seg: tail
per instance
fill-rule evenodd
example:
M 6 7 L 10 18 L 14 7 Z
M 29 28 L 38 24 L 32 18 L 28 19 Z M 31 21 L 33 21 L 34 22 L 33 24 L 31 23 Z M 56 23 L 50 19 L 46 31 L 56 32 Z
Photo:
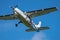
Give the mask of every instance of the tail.
M 41 27 L 41 22 L 40 20 L 38 24 L 33 23 L 34 25 L 34 29 L 28 29 L 25 31 L 30 32 L 35 31 L 39 32 L 39 30 L 46 30 L 50 28 L 48 26 L 44 27 Z

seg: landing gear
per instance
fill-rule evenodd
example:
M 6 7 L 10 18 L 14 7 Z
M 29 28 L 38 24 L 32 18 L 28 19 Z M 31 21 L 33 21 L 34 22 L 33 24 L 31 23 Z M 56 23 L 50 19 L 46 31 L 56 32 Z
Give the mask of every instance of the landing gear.
M 19 26 L 17 25 L 23 22 L 21 21 L 16 24 L 14 25 L 17 27 Z
M 39 32 L 39 30 L 36 31 Z
M 17 28 L 18 26 L 18 24 L 14 24 L 16 25 Z

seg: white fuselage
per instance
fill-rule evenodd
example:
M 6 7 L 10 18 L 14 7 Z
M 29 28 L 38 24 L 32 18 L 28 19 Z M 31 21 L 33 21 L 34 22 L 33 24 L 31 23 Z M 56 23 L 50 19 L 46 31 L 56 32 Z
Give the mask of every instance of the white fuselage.
M 15 13 L 16 15 L 19 19 L 20 20 L 27 26 L 30 27 L 34 28 L 33 27 L 30 22 L 32 20 L 28 19 L 30 18 L 26 16 L 22 11 L 17 8 L 14 8 L 14 11 L 17 13 Z

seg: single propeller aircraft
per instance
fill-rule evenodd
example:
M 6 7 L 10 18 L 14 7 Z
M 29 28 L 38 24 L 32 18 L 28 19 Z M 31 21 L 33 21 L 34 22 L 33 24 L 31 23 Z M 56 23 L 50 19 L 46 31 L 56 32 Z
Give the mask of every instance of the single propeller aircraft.
M 0 20 L 14 20 L 18 19 L 20 21 L 16 24 L 16 28 L 17 27 L 19 23 L 23 23 L 24 24 L 28 27 L 30 28 L 25 31 L 30 32 L 34 31 L 39 32 L 39 30 L 45 30 L 50 28 L 48 26 L 44 27 L 41 27 L 41 22 L 40 20 L 38 24 L 35 24 L 31 18 L 32 18 L 46 14 L 48 14 L 49 13 L 57 10 L 57 8 L 55 7 L 48 8 L 40 10 L 36 10 L 27 12 L 24 12 L 19 9 L 16 7 L 12 7 L 13 9 L 13 14 L 2 16 L 0 16 Z

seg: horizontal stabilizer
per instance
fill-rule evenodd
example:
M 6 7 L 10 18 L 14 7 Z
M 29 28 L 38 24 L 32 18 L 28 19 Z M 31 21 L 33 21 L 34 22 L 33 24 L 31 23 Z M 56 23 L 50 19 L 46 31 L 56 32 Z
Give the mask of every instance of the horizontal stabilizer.
M 25 31 L 29 32 L 36 31 L 34 29 L 32 30 L 33 29 L 28 29 Z
M 48 27 L 42 27 L 38 28 L 38 30 L 46 30 L 50 28 Z
M 38 30 L 46 30 L 50 28 L 48 27 L 42 27 L 38 28 Z M 35 29 L 29 29 L 25 30 L 28 32 L 37 31 Z

